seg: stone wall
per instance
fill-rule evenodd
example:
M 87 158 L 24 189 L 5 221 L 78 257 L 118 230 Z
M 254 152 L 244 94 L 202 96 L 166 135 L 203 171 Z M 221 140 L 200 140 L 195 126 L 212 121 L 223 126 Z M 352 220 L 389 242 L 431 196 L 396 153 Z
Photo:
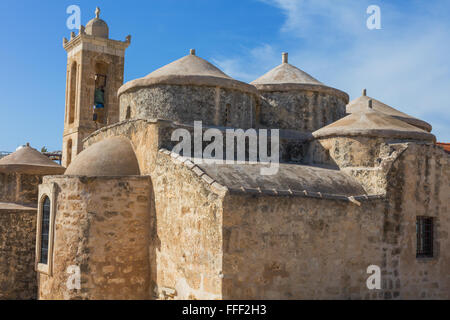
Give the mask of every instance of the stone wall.
M 35 208 L 29 208 L 13 204 L 0 203 L 0 300 L 27 300 L 36 299 L 37 291 L 37 281 L 36 274 L 34 270 L 35 250 L 36 224 L 36 217 L 37 213 Z
M 24 204 L 36 205 L 38 196 L 38 187 L 42 180 L 42 175 L 21 173 L 13 172 L 0 172 L 0 202 L 10 202 Z
M 394 163 L 388 175 L 387 198 L 389 204 L 383 211 L 384 219 L 383 232 L 384 246 L 383 267 L 386 273 L 386 287 L 400 285 L 399 299 L 450 299 L 450 209 L 450 155 L 435 145 L 410 143 L 407 148 Z M 434 258 L 416 258 L 416 220 L 418 216 L 434 217 Z M 388 293 L 387 298 L 392 297 Z
M 364 187 L 367 193 L 372 194 L 385 194 L 387 186 L 387 176 L 392 164 L 407 148 L 409 143 L 414 143 L 414 141 L 401 140 L 391 140 L 383 138 L 367 137 L 362 136 L 360 137 L 337 137 L 314 140 L 310 143 L 305 162 L 309 164 L 318 165 L 324 165 L 333 168 L 342 170 L 358 179 Z
M 128 113 L 132 119 L 154 119 L 156 118 L 175 121 L 192 125 L 194 121 L 202 121 L 206 125 L 226 126 L 247 129 L 256 125 L 256 113 L 257 105 L 256 96 L 240 91 L 216 87 L 198 86 L 164 85 L 159 85 L 147 88 L 143 88 L 130 92 L 126 92 L 120 96 L 120 120 L 126 120 Z
M 383 217 L 382 210 L 384 206 L 380 200 L 363 201 L 360 206 L 347 201 L 293 197 L 280 197 L 256 195 L 231 194 L 225 198 L 223 222 L 223 299 L 375 299 L 382 298 L 382 292 L 369 291 L 366 286 L 366 281 L 369 276 L 366 272 L 369 265 L 382 265 L 382 250 L 381 252 Z
M 157 298 L 162 299 L 220 299 L 222 295 L 221 287 L 222 279 L 222 197 L 211 191 L 209 184 L 196 175 L 189 169 L 167 155 L 160 153 L 157 159 L 157 165 L 152 174 L 152 180 L 156 210 L 155 217 L 156 236 L 152 240 L 155 250 L 157 265 L 156 273 L 152 278 L 156 280 Z
M 95 178 L 60 176 L 44 177 L 44 184 L 56 183 L 56 206 L 53 261 L 53 275 L 39 274 L 39 299 L 148 299 L 151 291 L 149 282 L 150 266 L 149 252 L 150 212 L 151 201 L 148 177 Z M 69 290 L 66 285 L 69 275 L 66 268 L 73 265 L 81 268 L 81 290 Z
M 349 99 L 321 92 L 305 91 L 269 92 L 261 91 L 262 99 L 260 113 L 260 123 L 263 127 L 284 129 L 291 130 L 297 130 L 301 132 L 313 132 L 344 117 L 346 113 L 346 105 Z

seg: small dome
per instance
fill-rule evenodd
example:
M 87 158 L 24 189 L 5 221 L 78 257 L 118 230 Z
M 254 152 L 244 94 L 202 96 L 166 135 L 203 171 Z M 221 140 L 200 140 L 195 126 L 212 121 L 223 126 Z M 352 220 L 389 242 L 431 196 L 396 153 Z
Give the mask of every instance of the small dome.
M 140 175 L 140 172 L 138 162 L 132 146 L 128 139 L 119 137 L 112 137 L 94 144 L 79 154 L 69 166 L 64 175 L 81 176 L 88 176 L 97 177 L 108 176 L 112 177 L 117 176 L 127 176 Z
M 307 73 L 288 63 L 287 57 L 287 53 L 283 53 L 283 60 L 282 64 L 276 67 L 256 80 L 250 83 L 256 85 L 284 84 L 301 84 L 324 85 Z
M 434 135 L 400 120 L 375 110 L 368 106 L 364 110 L 360 110 L 349 115 L 329 125 L 314 132 L 313 135 L 316 138 L 322 138 L 336 136 L 362 136 L 379 137 L 395 139 L 406 139 L 432 141 L 434 142 L 436 139 Z
M 109 36 L 109 28 L 106 22 L 103 20 L 99 18 L 100 13 L 100 9 L 97 7 L 95 12 L 96 16 L 96 17 L 88 22 L 85 29 L 86 34 L 97 37 L 106 38 L 110 37 Z
M 32 173 L 41 174 L 61 174 L 65 171 L 64 167 L 63 167 L 49 159 L 49 158 L 38 151 L 28 146 L 25 146 L 20 148 L 15 152 L 5 157 L 0 160 L 0 171 L 12 171 Z
M 209 62 L 195 55 L 195 50 L 191 49 L 190 54 L 163 67 L 151 73 L 143 78 L 134 80 L 127 83 L 120 88 L 118 93 L 119 95 L 133 88 L 146 87 L 161 84 L 180 85 L 214 86 L 240 90 L 246 92 L 257 93 L 256 89 L 252 86 L 246 83 L 234 79 L 227 75 Z
M 288 63 L 288 53 L 282 53 L 282 64 L 276 67 L 251 83 L 253 85 L 260 91 L 295 91 L 299 90 L 304 91 L 304 90 L 321 92 L 333 94 L 341 97 L 348 101 L 349 97 L 345 92 L 325 85 L 307 73 Z
M 410 124 L 419 128 L 426 131 L 431 132 L 432 126 L 426 122 L 422 120 L 413 117 L 387 105 L 377 100 L 367 96 L 367 92 L 364 88 L 362 96 L 350 102 L 347 106 L 347 113 L 350 114 L 366 109 L 368 104 L 369 99 L 373 101 L 373 110 L 383 113 Z

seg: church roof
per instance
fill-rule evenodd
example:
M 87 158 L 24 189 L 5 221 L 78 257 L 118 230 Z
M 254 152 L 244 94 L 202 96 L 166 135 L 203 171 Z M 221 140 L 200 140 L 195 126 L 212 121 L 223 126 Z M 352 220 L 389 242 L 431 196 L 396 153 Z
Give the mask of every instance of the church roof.
M 239 90 L 253 93 L 257 93 L 256 89 L 252 86 L 246 83 L 234 79 L 227 75 L 209 62 L 195 55 L 195 50 L 191 49 L 190 54 L 163 67 L 151 73 L 145 77 L 128 82 L 119 89 L 119 95 L 134 88 L 145 87 L 156 85 L 161 85 L 165 84 L 178 85 L 216 86 Z
M 328 87 L 304 71 L 288 63 L 288 53 L 282 53 L 282 63 L 259 78 L 250 83 L 259 90 L 264 91 L 287 91 L 306 90 L 324 92 L 338 94 L 348 101 L 349 97 L 346 93 L 334 88 Z
M 64 167 L 63 167 L 49 159 L 49 158 L 38 151 L 28 146 L 26 146 L 19 149 L 15 152 L 5 157 L 0 160 L 0 171 L 17 172 L 44 174 L 61 174 L 65 171 Z
M 78 155 L 76 157 L 66 170 L 65 175 L 77 176 L 103 177 L 108 176 L 112 177 L 117 176 L 127 176 L 140 175 L 140 171 L 137 159 L 132 146 L 128 139 L 120 137 L 113 137 L 101 141 L 93 145 L 86 149 Z
M 287 53 L 283 53 L 283 63 L 268 72 L 259 78 L 250 83 L 254 85 L 259 84 L 289 84 L 287 83 L 296 84 L 305 84 L 322 85 L 322 83 L 317 80 L 307 73 L 292 65 L 288 63 L 287 57 Z
M 444 149 L 447 153 L 450 153 L 450 143 L 447 143 L 437 142 L 437 145 Z
M 369 99 L 373 101 L 373 108 L 374 110 L 388 115 L 408 123 L 421 129 L 426 131 L 431 132 L 432 126 L 426 122 L 422 120 L 415 118 L 396 109 L 385 104 L 380 101 L 367 96 L 367 92 L 364 88 L 362 96 L 350 102 L 347 106 L 347 113 L 349 114 L 363 110 L 367 108 L 368 103 Z
M 269 163 L 241 164 L 194 164 L 191 158 L 183 157 L 173 152 L 161 148 L 160 152 L 170 157 L 175 161 L 187 167 L 215 189 L 229 191 L 233 193 L 256 194 L 260 194 L 276 196 L 295 196 L 349 200 L 349 197 L 360 197 L 367 199 L 373 196 L 368 196 L 361 184 L 354 178 L 341 171 L 318 167 L 295 164 L 283 163 L 279 163 L 279 168 L 277 173 L 273 175 L 261 175 L 261 169 L 270 167 Z
M 370 99 L 365 109 L 359 110 L 325 127 L 313 132 L 313 136 L 316 138 L 321 138 L 335 136 L 365 136 L 389 138 L 402 139 L 424 140 L 429 141 L 435 141 L 435 136 L 425 131 L 396 118 L 375 110 L 370 106 L 371 101 Z
M 97 6 L 95 13 L 96 17 L 88 22 L 85 29 L 86 34 L 98 37 L 104 38 L 108 38 L 109 36 L 109 28 L 107 24 L 104 20 L 100 19 L 100 10 Z

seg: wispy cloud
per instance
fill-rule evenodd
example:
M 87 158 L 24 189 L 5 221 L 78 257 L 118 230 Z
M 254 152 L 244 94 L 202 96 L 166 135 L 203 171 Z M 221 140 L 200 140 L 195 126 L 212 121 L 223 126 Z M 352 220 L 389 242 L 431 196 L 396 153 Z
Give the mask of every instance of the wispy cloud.
M 352 99 L 358 97 L 362 88 L 367 87 L 370 95 L 402 111 L 430 122 L 439 140 L 450 141 L 450 63 L 448 57 L 450 50 L 450 23 L 441 12 L 450 9 L 450 3 L 440 0 L 425 3 L 414 1 L 393 3 L 381 2 L 382 22 L 382 30 L 367 30 L 366 25 L 366 8 L 374 1 L 326 0 L 259 0 L 264 3 L 278 8 L 285 16 L 285 22 L 278 27 L 281 35 L 279 41 L 243 51 L 239 57 L 218 57 L 214 61 L 230 75 L 244 81 L 252 81 L 280 63 L 279 54 L 288 47 L 291 62 L 323 82 L 348 92 Z
M 242 81 L 250 82 L 256 79 L 266 72 L 270 70 L 271 67 L 276 65 L 281 60 L 276 58 L 278 55 L 272 46 L 267 44 L 262 44 L 261 46 L 249 49 L 244 49 L 242 56 L 229 58 L 230 57 L 216 57 L 211 60 L 217 65 L 227 74 Z

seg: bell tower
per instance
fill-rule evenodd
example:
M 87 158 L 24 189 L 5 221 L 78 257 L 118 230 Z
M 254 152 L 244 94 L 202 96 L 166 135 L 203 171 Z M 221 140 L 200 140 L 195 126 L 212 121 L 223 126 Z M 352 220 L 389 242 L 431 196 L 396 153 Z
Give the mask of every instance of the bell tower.
M 69 40 L 63 38 L 63 46 L 67 53 L 67 69 L 66 92 L 65 120 L 63 137 L 62 166 L 68 167 L 76 155 L 82 151 L 82 144 L 84 139 L 93 132 L 103 127 L 119 121 L 119 104 L 117 96 L 117 92 L 124 80 L 124 63 L 125 51 L 131 42 L 131 36 L 127 36 L 125 41 L 120 41 L 109 39 L 109 29 L 107 23 L 100 18 L 100 10 L 97 6 L 95 13 L 96 17 L 88 22 L 86 27 L 81 26 L 77 36 L 73 31 Z

